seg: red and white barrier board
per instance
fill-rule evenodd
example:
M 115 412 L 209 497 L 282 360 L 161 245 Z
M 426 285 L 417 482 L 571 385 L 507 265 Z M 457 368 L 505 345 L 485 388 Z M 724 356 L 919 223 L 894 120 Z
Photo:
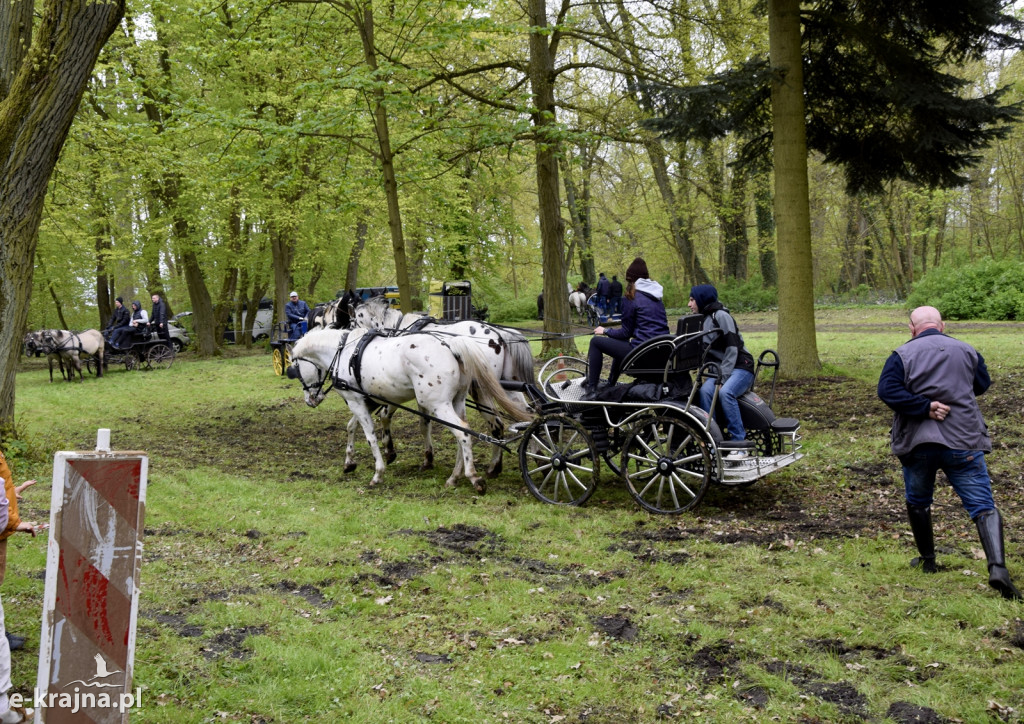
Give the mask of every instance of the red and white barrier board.
M 142 452 L 110 452 L 108 430 L 100 430 L 96 452 L 60 452 L 55 455 L 39 666 L 34 702 L 36 724 L 127 722 L 132 709 L 141 707 L 141 688 L 131 689 L 138 603 L 148 459 Z

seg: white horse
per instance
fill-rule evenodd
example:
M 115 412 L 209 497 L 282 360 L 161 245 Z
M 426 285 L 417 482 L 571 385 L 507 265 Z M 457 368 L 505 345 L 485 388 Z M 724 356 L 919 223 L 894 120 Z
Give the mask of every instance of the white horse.
M 458 337 L 440 339 L 428 333 L 411 334 L 392 337 L 378 336 L 369 330 L 313 329 L 294 345 L 287 376 L 302 381 L 306 404 L 315 408 L 327 396 L 323 386 L 330 378 L 362 427 L 375 461 L 375 473 L 369 484 L 373 486 L 382 480 L 385 464 L 377 442 L 367 394 L 375 400 L 402 403 L 415 399 L 421 412 L 447 425 L 460 448 L 455 467 L 446 484 L 453 487 L 463 471 L 478 493 L 485 493 L 486 485 L 477 473 L 472 456 L 471 436 L 466 432 L 465 400 L 471 385 L 477 386 L 490 403 L 498 405 L 517 420 L 526 420 L 530 417 L 510 399 L 491 372 L 477 346 Z M 350 434 L 346 450 L 346 471 L 353 469 L 354 437 Z M 427 429 L 427 447 L 432 461 L 432 443 Z
M 390 306 L 383 297 L 374 297 L 355 307 L 352 317 L 355 329 L 405 330 L 413 329 L 433 334 L 443 339 L 454 336 L 466 338 L 483 351 L 488 365 L 497 379 L 531 384 L 535 383 L 534 363 L 528 339 L 515 330 L 477 321 L 439 322 L 421 313 L 404 314 Z M 478 403 L 479 410 L 487 422 L 491 435 L 499 440 L 504 434 L 504 422 L 499 414 L 482 402 L 476 388 L 470 388 L 470 397 Z M 386 459 L 390 464 L 396 456 L 390 429 L 390 418 L 395 409 L 389 408 L 382 421 L 383 438 Z M 487 470 L 487 477 L 494 478 L 502 472 L 502 447 L 495 445 Z M 527 401 L 521 393 L 512 393 L 511 396 L 521 408 L 527 407 Z
M 571 311 L 574 311 L 578 320 L 582 323 L 586 320 L 586 311 L 587 294 L 579 290 L 573 290 L 569 296 L 569 300 Z
M 91 329 L 80 333 L 76 333 L 65 330 L 42 330 L 39 334 L 40 345 L 49 354 L 56 354 L 68 364 L 68 381 L 74 381 L 74 371 L 78 371 L 79 379 L 84 379 L 82 372 L 82 355 L 88 355 L 97 361 L 96 377 L 102 377 L 104 358 L 105 342 L 101 332 Z M 52 364 L 51 366 L 51 382 L 52 380 Z

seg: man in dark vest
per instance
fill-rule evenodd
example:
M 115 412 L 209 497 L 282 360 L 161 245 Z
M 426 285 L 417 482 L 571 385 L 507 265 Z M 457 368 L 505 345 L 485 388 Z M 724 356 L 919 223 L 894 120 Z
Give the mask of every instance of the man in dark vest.
M 920 557 L 910 562 L 928 574 L 937 572 L 931 513 L 936 471 L 942 469 L 975 524 L 987 559 L 990 586 L 1007 599 L 1020 600 L 1021 595 L 1012 582 L 1005 564 L 1002 519 L 995 505 L 984 455 L 992 449 L 990 438 L 976 398 L 987 390 L 991 382 L 984 359 L 972 346 L 944 334 L 944 324 L 937 308 L 925 306 L 911 311 L 909 327 L 913 339 L 894 351 L 885 363 L 878 385 L 878 395 L 895 413 L 891 431 L 891 448 L 902 464 L 908 517 Z

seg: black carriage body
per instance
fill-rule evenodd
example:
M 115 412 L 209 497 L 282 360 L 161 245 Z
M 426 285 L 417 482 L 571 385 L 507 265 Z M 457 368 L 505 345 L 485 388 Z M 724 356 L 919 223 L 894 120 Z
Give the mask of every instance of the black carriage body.
M 153 369 L 160 369 L 170 367 L 176 355 L 176 349 L 173 343 L 160 337 L 151 323 L 133 330 L 126 347 L 115 348 L 108 343 L 106 350 L 107 363 L 122 364 L 129 370 L 142 368 Z
M 538 373 L 540 405 L 534 405 L 540 419 L 526 430 L 520 449 L 522 475 L 531 493 L 543 501 L 579 506 L 591 495 L 599 477 L 590 460 L 599 456 L 624 481 L 638 505 L 653 513 L 682 513 L 698 505 L 710 482 L 731 487 L 745 486 L 801 458 L 800 423 L 792 418 L 777 418 L 771 407 L 778 364 L 777 354 L 768 350 L 760 356 L 755 374 L 762 369 L 771 372 L 768 399 L 751 390 L 738 399 L 747 435 L 746 444 L 730 442 L 715 418 L 695 404 L 697 389 L 692 375 L 702 364 L 701 315 L 691 315 L 678 320 L 677 335 L 663 335 L 638 346 L 623 360 L 621 375 L 634 381 L 603 387 L 588 395 L 583 388 L 587 367 L 586 360 L 566 357 L 550 360 Z

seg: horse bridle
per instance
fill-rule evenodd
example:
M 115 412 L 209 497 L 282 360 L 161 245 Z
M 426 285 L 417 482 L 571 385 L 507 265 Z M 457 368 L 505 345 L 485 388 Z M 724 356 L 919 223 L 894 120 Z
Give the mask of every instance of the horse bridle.
M 40 339 L 40 348 L 50 354 L 74 350 L 76 349 L 80 352 L 84 351 L 83 346 L 77 333 L 70 332 L 68 337 L 59 342 L 56 341 L 53 335 L 48 332 L 42 332 Z
M 323 386 L 330 376 L 330 367 L 322 370 L 316 363 L 309 359 L 304 357 L 293 357 L 287 375 L 290 378 L 299 380 L 305 392 L 313 391 L 322 398 L 328 393 L 333 386 L 333 382 L 324 391 Z M 307 384 L 297 365 L 301 362 L 305 362 L 313 366 L 316 372 L 317 380 L 313 383 Z M 292 372 L 293 367 L 295 371 L 294 376 Z
M 334 386 L 334 381 L 331 374 L 341 355 L 349 335 L 347 331 L 341 337 L 332 361 L 325 369 L 321 369 L 313 360 L 305 357 L 292 357 L 290 365 L 286 374 L 291 379 L 298 378 L 305 392 L 315 391 L 322 401 Z M 307 384 L 297 366 L 299 362 L 305 362 L 311 365 L 316 369 L 317 379 L 314 384 Z M 323 387 L 329 377 L 332 383 L 324 391 Z M 291 374 L 294 367 L 295 375 Z

